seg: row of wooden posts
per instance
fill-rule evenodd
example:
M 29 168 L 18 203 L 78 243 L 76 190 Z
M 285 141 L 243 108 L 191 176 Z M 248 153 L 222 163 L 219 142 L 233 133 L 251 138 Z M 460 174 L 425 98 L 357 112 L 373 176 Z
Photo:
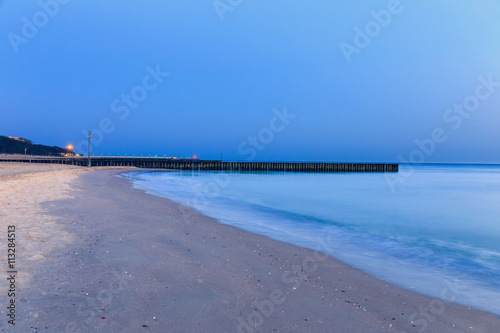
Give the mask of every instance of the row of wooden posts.
M 284 162 L 280 163 L 276 162 L 226 162 L 210 160 L 178 159 L 154 158 L 137 158 L 115 157 L 95 157 L 90 160 L 92 166 L 98 167 L 111 166 L 119 166 L 147 168 L 204 171 L 204 170 L 242 171 L 246 172 L 253 171 L 306 172 L 325 172 L 329 173 L 340 172 L 398 172 L 399 168 L 399 164 L 369 163 L 310 163 L 302 162 L 294 163 Z M 87 166 L 88 161 L 87 158 L 77 157 L 51 158 L 28 158 L 11 159 L 0 159 L 3 162 L 47 163 L 58 164 L 65 164 L 81 166 Z

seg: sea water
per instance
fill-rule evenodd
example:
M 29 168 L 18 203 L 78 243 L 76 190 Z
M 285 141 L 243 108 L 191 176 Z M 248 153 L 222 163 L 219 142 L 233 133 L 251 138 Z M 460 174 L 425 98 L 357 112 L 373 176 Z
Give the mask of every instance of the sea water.
M 369 173 L 346 173 L 324 174 L 298 173 L 242 173 L 227 171 L 211 172 L 191 170 L 168 172 L 139 172 L 123 175 L 134 180 L 134 186 L 154 195 L 165 197 L 183 205 L 189 206 L 223 223 L 296 245 L 324 252 L 376 277 L 398 285 L 433 297 L 463 304 L 500 315 L 500 167 L 471 165 L 430 165 L 426 166 L 402 166 L 399 174 Z

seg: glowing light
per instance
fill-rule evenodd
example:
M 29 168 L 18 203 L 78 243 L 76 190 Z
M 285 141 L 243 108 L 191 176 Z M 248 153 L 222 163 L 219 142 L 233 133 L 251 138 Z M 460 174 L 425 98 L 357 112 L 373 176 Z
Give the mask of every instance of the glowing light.
M 73 147 L 70 143 L 67 147 L 67 150 L 71 150 L 69 151 L 73 150 Z
M 195 159 L 198 157 L 195 155 L 192 157 Z

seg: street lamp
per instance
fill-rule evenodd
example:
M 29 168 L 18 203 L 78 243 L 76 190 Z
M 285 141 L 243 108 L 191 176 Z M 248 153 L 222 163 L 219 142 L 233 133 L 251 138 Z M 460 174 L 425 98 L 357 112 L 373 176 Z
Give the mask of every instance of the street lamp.
M 89 131 L 88 140 L 88 167 L 92 166 L 91 165 L 90 148 L 90 141 L 92 137 L 92 133 L 93 132 Z
M 68 144 L 66 148 L 66 150 L 69 152 L 64 155 L 66 156 L 70 156 L 72 153 L 74 156 L 73 150 L 73 146 L 70 144 Z

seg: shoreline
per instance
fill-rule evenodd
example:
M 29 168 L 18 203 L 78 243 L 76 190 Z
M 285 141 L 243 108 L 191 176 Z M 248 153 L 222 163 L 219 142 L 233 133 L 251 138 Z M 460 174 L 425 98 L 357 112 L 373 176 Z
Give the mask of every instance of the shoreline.
M 226 225 L 167 199 L 147 194 L 142 190 L 132 188 L 130 180 L 112 176 L 135 169 L 91 170 L 80 174 L 71 184 L 73 198 L 43 203 L 50 215 L 58 216 L 57 224 L 74 236 L 69 244 L 46 254 L 46 265 L 35 266 L 30 284 L 19 288 L 25 301 L 19 305 L 19 322 L 26 332 L 41 330 L 75 332 L 94 329 L 100 332 L 135 332 L 142 329 L 158 332 L 194 332 L 203 331 L 226 332 L 297 331 L 330 332 L 334 331 L 409 332 L 437 331 L 442 332 L 493 332 L 500 327 L 500 319 L 492 314 L 420 295 L 377 279 L 319 252 L 301 248 Z M 6 328 L 6 321 L 2 321 L 0 328 Z

